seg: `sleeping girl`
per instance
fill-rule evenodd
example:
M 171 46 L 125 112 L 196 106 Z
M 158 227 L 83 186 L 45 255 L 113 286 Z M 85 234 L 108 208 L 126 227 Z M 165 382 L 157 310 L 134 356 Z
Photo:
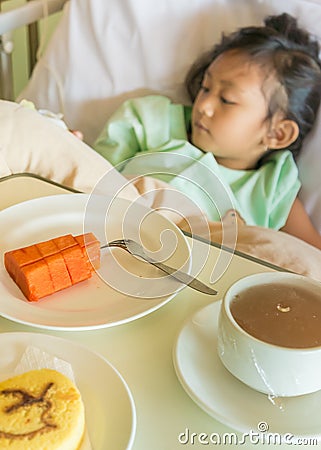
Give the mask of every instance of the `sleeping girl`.
M 205 212 L 210 220 L 217 220 L 217 213 L 211 201 L 207 201 L 206 191 L 215 196 L 209 173 L 214 174 L 224 186 L 237 212 L 248 225 L 258 225 L 287 232 L 321 249 L 321 237 L 312 224 L 298 197 L 300 183 L 295 159 L 299 153 L 304 139 L 314 124 L 319 107 L 321 92 L 321 63 L 318 56 L 318 45 L 305 30 L 299 28 L 295 19 L 287 14 L 267 17 L 262 27 L 245 27 L 225 37 L 192 66 L 185 80 L 185 84 L 192 101 L 191 107 L 171 103 L 170 99 L 159 95 L 152 95 L 126 101 L 110 118 L 94 145 L 95 150 L 114 165 L 125 175 L 151 175 L 165 181 L 192 198 Z M 201 188 L 195 191 L 187 180 L 191 180 Z

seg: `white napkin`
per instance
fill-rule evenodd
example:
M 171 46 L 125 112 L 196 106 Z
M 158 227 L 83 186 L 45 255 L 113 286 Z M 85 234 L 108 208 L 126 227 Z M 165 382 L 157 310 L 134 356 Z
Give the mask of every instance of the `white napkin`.
M 14 374 L 18 375 L 28 371 L 33 370 L 44 368 L 56 370 L 60 372 L 66 376 L 70 379 L 75 383 L 75 379 L 71 364 L 53 355 L 47 353 L 36 347 L 32 346 L 27 346 L 20 360 L 14 370 Z M 79 450 L 92 450 L 92 448 L 89 437 L 88 432 L 86 427 L 83 442 Z

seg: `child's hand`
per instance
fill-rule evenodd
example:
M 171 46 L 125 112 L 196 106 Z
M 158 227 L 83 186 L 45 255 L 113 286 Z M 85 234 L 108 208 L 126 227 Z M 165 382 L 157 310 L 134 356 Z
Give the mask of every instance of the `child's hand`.
M 79 139 L 83 141 L 84 137 L 82 132 L 78 130 L 68 130 L 73 134 Z

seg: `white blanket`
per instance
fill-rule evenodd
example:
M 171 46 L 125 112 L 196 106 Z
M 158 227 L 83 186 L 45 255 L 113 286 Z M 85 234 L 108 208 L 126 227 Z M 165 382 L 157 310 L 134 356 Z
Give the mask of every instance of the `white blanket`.
M 103 175 L 111 169 L 111 165 L 97 153 L 67 130 L 63 128 L 34 110 L 16 103 L 0 100 L 0 177 L 23 172 L 33 173 L 52 180 L 56 182 L 83 192 L 90 193 L 95 185 Z M 111 174 L 109 193 L 124 185 L 124 178 L 113 169 Z M 123 197 L 132 198 L 136 190 L 130 186 L 122 188 Z M 105 187 L 104 192 L 107 193 L 109 187 Z

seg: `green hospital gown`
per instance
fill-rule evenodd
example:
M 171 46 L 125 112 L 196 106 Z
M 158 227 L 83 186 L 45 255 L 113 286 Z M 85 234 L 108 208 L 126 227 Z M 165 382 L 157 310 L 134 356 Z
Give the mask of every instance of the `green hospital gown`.
M 209 220 L 219 220 L 230 209 L 236 209 L 247 224 L 264 226 L 269 228 L 278 229 L 283 227 L 300 187 L 297 168 L 291 152 L 287 150 L 272 152 L 267 162 L 256 170 L 236 170 L 227 168 L 218 164 L 213 154 L 201 151 L 188 141 L 188 130 L 190 122 L 191 107 L 171 103 L 167 96 L 151 95 L 126 101 L 109 119 L 94 145 L 94 149 L 113 164 L 124 176 L 151 176 L 167 182 L 185 195 L 207 214 Z

